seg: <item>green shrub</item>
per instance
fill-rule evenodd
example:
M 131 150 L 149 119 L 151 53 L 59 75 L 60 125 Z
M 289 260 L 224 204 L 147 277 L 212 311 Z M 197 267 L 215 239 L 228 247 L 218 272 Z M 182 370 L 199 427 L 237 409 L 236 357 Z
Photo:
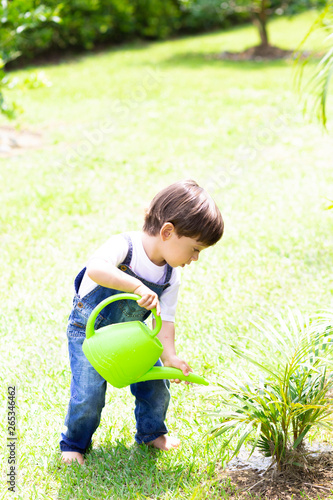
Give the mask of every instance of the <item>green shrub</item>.
M 263 336 L 256 344 L 258 349 L 250 351 L 244 347 L 231 346 L 236 354 L 258 367 L 261 372 L 266 374 L 266 378 L 260 376 L 259 384 L 251 381 L 241 382 L 238 375 L 229 381 L 219 383 L 220 395 L 218 400 L 213 403 L 220 408 L 213 415 L 220 421 L 211 432 L 214 438 L 231 431 L 231 435 L 226 443 L 226 447 L 234 437 L 238 436 L 234 454 L 238 454 L 244 442 L 250 440 L 252 444 L 252 453 L 257 446 L 266 456 L 271 456 L 277 464 L 278 470 L 284 469 L 289 465 L 301 465 L 306 463 L 303 442 L 305 437 L 312 428 L 319 427 L 331 430 L 333 403 L 329 393 L 333 388 L 333 371 L 328 369 L 328 365 L 332 365 L 333 337 L 333 327 L 325 321 L 318 320 L 311 323 L 305 317 L 289 314 L 289 323 L 279 316 L 279 328 L 275 328 L 270 322 L 266 321 L 256 325 Z
M 2 24 L 2 37 L 7 37 L 7 45 L 10 51 L 30 57 L 51 49 L 64 49 L 70 47 L 91 49 L 98 43 L 112 42 L 138 37 L 160 39 L 165 38 L 177 30 L 180 26 L 179 20 L 181 13 L 176 2 L 172 0 L 166 0 L 162 2 L 158 0 L 72 0 L 60 3 L 56 0 L 14 0 L 2 7 L 2 18 L 6 20 Z M 24 28 L 21 33 L 19 22 L 24 21 Z
M 15 117 L 18 109 L 18 105 L 14 102 L 10 102 L 5 96 L 4 92 L 13 88 L 15 82 L 10 79 L 3 69 L 4 65 L 3 61 L 0 61 L 0 113 L 4 115 L 8 118 L 11 119 Z
M 14 0 L 9 2 L 2 0 L 0 7 L 0 48 L 2 60 L 6 63 L 16 58 L 26 50 L 26 47 L 30 49 L 34 46 L 41 47 L 46 47 L 52 35 L 52 30 L 61 21 L 58 15 L 59 9 L 59 5 L 48 5 L 32 0 Z M 38 33 L 38 38 L 31 43 L 30 39 L 31 33 Z
M 32 32 L 38 33 L 38 44 L 43 47 L 47 46 L 49 40 L 52 35 L 52 26 L 59 22 L 60 18 L 57 15 L 58 6 L 54 9 L 43 4 L 36 6 L 34 0 L 16 0 L 9 2 L 2 0 L 0 7 L 0 113 L 5 115 L 9 118 L 14 118 L 17 111 L 21 108 L 14 102 L 9 102 L 6 96 L 7 91 L 14 87 L 18 81 L 12 79 L 5 73 L 4 68 L 7 62 L 14 60 L 22 54 L 22 46 L 26 51 L 25 46 L 31 47 L 29 35 Z
M 165 38 L 178 31 L 181 27 L 181 22 L 180 18 L 181 14 L 178 3 L 175 1 L 165 0 L 167 1 L 151 0 L 138 0 L 129 3 L 134 4 L 134 15 L 136 26 L 136 34 L 142 37 L 149 38 Z
M 220 0 L 180 0 L 180 6 L 183 14 L 182 17 L 182 29 L 185 30 L 195 32 L 213 29 L 230 27 L 231 25 L 238 24 L 242 22 L 246 22 L 250 20 L 249 14 L 245 12 L 235 13 L 231 14 L 222 8 L 223 2 Z

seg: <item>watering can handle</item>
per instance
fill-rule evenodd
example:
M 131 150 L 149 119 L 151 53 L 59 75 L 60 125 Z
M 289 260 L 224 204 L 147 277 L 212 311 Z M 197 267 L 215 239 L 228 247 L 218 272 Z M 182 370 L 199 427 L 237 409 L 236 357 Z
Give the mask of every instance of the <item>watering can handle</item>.
M 93 336 L 95 332 L 94 327 L 96 319 L 101 310 L 109 304 L 115 301 L 127 299 L 138 300 L 142 297 L 138 295 L 130 293 L 120 293 L 107 298 L 99 303 L 94 309 L 90 315 L 86 327 L 86 337 L 87 339 Z M 154 337 L 158 334 L 161 329 L 162 323 L 161 317 L 157 315 L 155 308 L 151 310 L 155 318 L 156 322 L 156 326 L 151 332 L 151 336 Z

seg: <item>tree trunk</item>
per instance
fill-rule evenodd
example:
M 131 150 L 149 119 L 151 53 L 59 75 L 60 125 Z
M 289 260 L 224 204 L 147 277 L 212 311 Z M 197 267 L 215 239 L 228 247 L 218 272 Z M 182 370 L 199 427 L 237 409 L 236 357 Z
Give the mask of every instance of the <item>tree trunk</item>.
M 254 13 L 253 18 L 253 22 L 257 28 L 258 28 L 262 47 L 267 47 L 269 44 L 268 40 L 267 25 L 267 17 L 266 4 L 266 0 L 261 0 L 260 9 L 258 12 Z

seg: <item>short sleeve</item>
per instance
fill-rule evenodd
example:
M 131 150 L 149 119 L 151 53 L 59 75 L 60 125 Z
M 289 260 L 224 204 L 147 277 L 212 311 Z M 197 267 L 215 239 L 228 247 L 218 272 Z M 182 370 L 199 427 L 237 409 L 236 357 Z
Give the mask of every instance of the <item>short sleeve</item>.
M 92 254 L 88 262 L 94 258 L 98 258 L 117 266 L 122 263 L 125 259 L 128 251 L 128 243 L 124 237 L 120 234 L 111 237 L 100 247 Z M 82 280 L 78 293 L 79 293 L 80 297 L 83 297 L 94 289 L 98 285 L 87 275 L 89 274 L 85 273 Z
M 179 290 L 181 281 L 180 276 L 180 271 L 176 268 L 174 268 L 172 274 L 170 282 L 170 286 L 164 290 L 160 298 L 161 314 L 161 320 L 173 322 L 175 321 L 176 310 Z
M 101 247 L 100 246 L 89 259 L 90 260 L 94 258 L 99 258 L 104 260 L 116 266 L 120 264 L 125 260 L 128 250 L 128 242 L 122 234 L 112 235 Z

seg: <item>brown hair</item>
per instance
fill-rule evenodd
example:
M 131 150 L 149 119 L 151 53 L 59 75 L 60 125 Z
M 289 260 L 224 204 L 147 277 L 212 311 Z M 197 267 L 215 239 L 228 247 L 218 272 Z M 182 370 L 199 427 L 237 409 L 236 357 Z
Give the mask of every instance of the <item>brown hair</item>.
M 193 180 L 186 180 L 177 182 L 160 191 L 153 199 L 146 213 L 144 222 L 143 231 L 152 236 L 157 235 L 164 223 L 170 222 L 174 225 L 176 232 L 179 237 L 184 236 L 197 239 L 201 243 L 206 246 L 214 245 L 223 236 L 224 224 L 222 216 L 217 206 L 208 193 Z

